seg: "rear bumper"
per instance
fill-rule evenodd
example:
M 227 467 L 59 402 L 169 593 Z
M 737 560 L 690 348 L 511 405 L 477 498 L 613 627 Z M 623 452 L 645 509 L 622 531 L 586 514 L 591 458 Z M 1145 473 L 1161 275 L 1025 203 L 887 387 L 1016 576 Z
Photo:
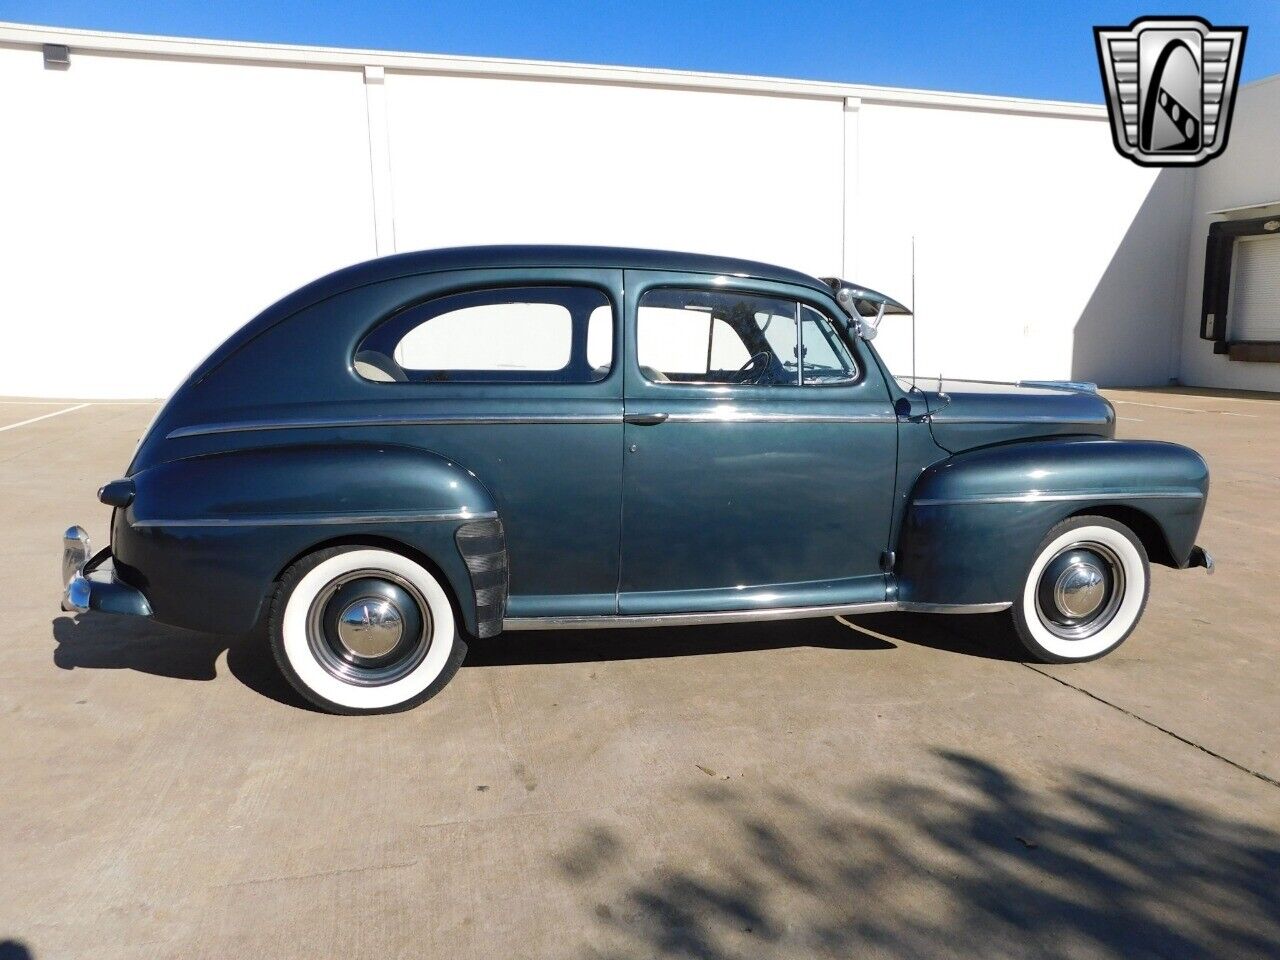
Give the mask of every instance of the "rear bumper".
M 150 603 L 142 592 L 118 579 L 109 547 L 91 556 L 90 542 L 84 530 L 77 526 L 69 529 L 64 536 L 63 547 L 62 574 L 64 589 L 61 606 L 63 611 L 84 613 L 90 610 L 120 614 L 149 617 L 153 614 Z

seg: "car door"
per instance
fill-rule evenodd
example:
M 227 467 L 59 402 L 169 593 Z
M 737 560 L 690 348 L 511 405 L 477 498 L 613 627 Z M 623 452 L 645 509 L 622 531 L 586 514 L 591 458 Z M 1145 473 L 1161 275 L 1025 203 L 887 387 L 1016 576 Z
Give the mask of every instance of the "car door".
M 744 278 L 626 270 L 623 495 L 619 613 L 633 615 L 878 602 L 886 598 L 880 555 L 887 548 L 894 484 L 897 426 L 886 383 L 859 343 L 843 342 L 830 323 L 836 306 L 818 290 Z
M 443 456 L 469 470 L 494 498 L 504 529 L 509 562 L 508 618 L 611 614 L 615 613 L 619 555 L 622 454 L 621 270 L 530 267 L 442 274 L 414 280 L 417 303 L 383 321 L 364 337 L 354 353 L 355 374 L 365 379 L 383 381 L 381 412 L 395 423 L 384 428 L 387 443 L 408 443 Z

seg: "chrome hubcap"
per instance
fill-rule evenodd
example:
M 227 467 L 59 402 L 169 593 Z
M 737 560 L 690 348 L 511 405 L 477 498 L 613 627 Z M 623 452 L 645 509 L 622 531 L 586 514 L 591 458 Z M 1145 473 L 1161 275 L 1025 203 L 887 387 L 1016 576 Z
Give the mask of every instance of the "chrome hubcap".
M 363 686 L 386 685 L 402 678 L 422 664 L 430 644 L 432 621 L 428 604 L 417 589 L 406 580 L 386 570 L 357 570 L 337 578 L 317 594 L 308 611 L 307 622 L 308 644 L 317 662 L 330 674 L 348 683 Z
M 1060 551 L 1052 557 L 1042 570 L 1036 591 L 1037 615 L 1046 629 L 1062 639 L 1077 640 L 1092 637 L 1106 627 L 1114 617 L 1124 596 L 1125 582 L 1123 566 L 1116 554 L 1106 545 L 1091 541 L 1074 544 Z
M 397 606 L 389 600 L 378 597 L 364 597 L 347 606 L 337 618 L 337 636 L 342 645 L 354 656 L 369 659 L 382 657 L 393 651 L 400 641 L 403 633 L 403 616 Z
M 1054 597 L 1056 608 L 1072 618 L 1084 618 L 1095 612 L 1101 606 L 1106 595 L 1107 585 L 1104 571 L 1091 562 L 1081 561 L 1070 565 L 1060 574 L 1054 586 Z

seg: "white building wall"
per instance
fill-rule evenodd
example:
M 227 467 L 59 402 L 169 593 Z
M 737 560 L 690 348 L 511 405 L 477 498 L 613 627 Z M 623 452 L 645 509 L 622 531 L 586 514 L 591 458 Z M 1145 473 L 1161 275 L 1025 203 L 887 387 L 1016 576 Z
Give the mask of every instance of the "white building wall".
M 6 344 L 0 352 L 0 395 L 95 397 L 165 396 L 213 348 L 263 307 L 317 275 L 374 255 L 365 97 L 358 72 L 76 54 L 70 70 L 46 70 L 39 51 L 0 49 L 0 125 L 6 143 L 0 154 L 0 309 Z
M 37 323 L 56 334 L 57 357 L 43 345 L 0 355 L 0 395 L 101 397 L 166 395 L 217 342 L 279 296 L 336 267 L 383 253 L 465 243 L 550 242 L 651 246 L 757 258 L 821 275 L 838 272 L 910 303 L 915 238 L 916 368 L 921 375 L 1094 379 L 1107 384 L 1162 384 L 1176 374 L 1188 255 L 1187 221 L 1194 174 L 1145 171 L 1115 155 L 1101 107 L 739 77 L 136 37 L 0 25 L 0 124 L 13 146 L 0 153 L 0 252 L 7 276 L 0 288 L 0 317 L 9 331 Z M 889 318 L 878 343 L 896 373 L 912 370 L 910 320 Z M 39 43 L 69 43 L 70 69 L 44 69 Z M 1237 117 L 1231 153 L 1241 150 L 1243 116 Z
M 916 373 L 989 379 L 1084 379 L 1116 385 L 1165 384 L 1176 368 L 1188 174 L 1171 175 L 1135 166 L 1116 156 L 1106 122 L 996 112 L 865 104 L 858 113 L 858 182 L 848 272 L 868 285 L 910 301 L 913 237 L 915 243 Z M 889 318 L 877 345 L 895 372 L 911 369 L 910 320 Z
M 1205 242 L 1211 222 L 1231 217 L 1247 219 L 1280 214 L 1280 104 L 1280 77 L 1274 77 L 1242 87 L 1238 92 L 1228 147 L 1225 153 L 1197 170 L 1190 216 L 1181 353 L 1180 380 L 1189 385 L 1272 391 L 1280 391 L 1280 363 L 1231 360 L 1225 355 L 1214 355 L 1212 343 L 1199 338 L 1204 272 Z M 1229 214 L 1214 214 L 1224 210 L 1235 210 Z
M 839 273 L 842 236 L 842 101 L 711 92 L 499 79 L 394 74 L 387 79 L 396 244 L 400 250 L 483 243 L 574 243 L 651 247 L 726 254 L 793 265 L 825 275 Z

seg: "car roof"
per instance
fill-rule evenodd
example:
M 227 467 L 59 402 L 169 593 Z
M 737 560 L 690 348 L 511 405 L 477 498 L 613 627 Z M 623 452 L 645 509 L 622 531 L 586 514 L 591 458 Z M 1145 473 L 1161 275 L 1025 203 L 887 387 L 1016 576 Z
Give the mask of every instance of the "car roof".
M 323 277 L 297 292 L 310 291 L 312 299 L 321 299 L 360 285 L 419 274 L 460 270 L 535 267 L 572 267 L 614 269 L 633 269 L 737 275 L 801 285 L 829 292 L 829 288 L 817 278 L 791 269 L 752 260 L 695 253 L 638 248 L 572 245 L 489 245 L 432 249 L 391 255 L 356 264 Z
M 301 310 L 342 293 L 371 284 L 423 274 L 469 270 L 538 267 L 564 268 L 637 269 L 742 276 L 769 281 L 788 283 L 830 293 L 830 288 L 817 278 L 797 271 L 757 261 L 693 253 L 622 247 L 565 245 L 493 245 L 431 249 L 380 257 L 337 270 L 289 293 L 243 326 L 211 353 L 192 375 L 192 382 L 202 380 L 231 354 L 269 328 Z

